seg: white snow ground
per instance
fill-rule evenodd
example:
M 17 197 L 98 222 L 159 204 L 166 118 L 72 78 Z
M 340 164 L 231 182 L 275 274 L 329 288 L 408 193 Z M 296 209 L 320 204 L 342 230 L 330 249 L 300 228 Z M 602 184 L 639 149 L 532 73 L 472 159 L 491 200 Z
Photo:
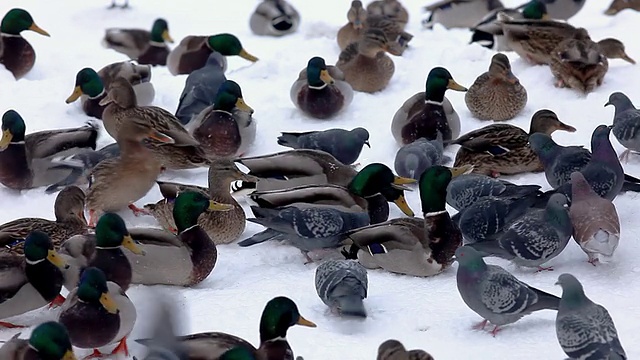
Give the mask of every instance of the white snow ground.
M 50 39 L 28 31 L 23 33 L 37 51 L 36 67 L 23 79 L 16 82 L 8 71 L 0 68 L 0 112 L 15 108 L 25 119 L 28 132 L 81 125 L 88 120 L 78 104 L 68 105 L 63 102 L 72 91 L 76 72 L 87 65 L 96 69 L 127 57 L 99 45 L 105 27 L 130 27 L 149 28 L 156 17 L 167 18 L 172 36 L 177 42 L 188 34 L 236 33 L 247 50 L 261 59 L 254 64 L 232 57 L 227 77 L 241 84 L 246 102 L 255 109 L 259 135 L 248 156 L 285 150 L 274 141 L 281 131 L 300 131 L 365 126 L 370 130 L 372 149 L 364 148 L 359 163 L 382 162 L 392 167 L 397 146 L 390 133 L 391 118 L 405 99 L 424 89 L 425 76 L 433 66 L 446 66 L 458 83 L 469 87 L 478 75 L 487 70 L 493 51 L 467 44 L 471 33 L 463 29 L 448 31 L 440 26 L 429 32 L 420 26 L 421 7 L 431 1 L 403 0 L 411 15 L 407 30 L 416 35 L 403 57 L 393 57 L 397 70 L 387 89 L 374 95 L 357 93 L 351 106 L 333 120 L 323 121 L 308 118 L 296 110 L 289 99 L 289 87 L 310 57 L 321 56 L 333 64 L 340 53 L 334 35 L 346 21 L 349 0 L 291 1 L 303 18 L 298 33 L 282 38 L 264 38 L 251 35 L 247 20 L 257 1 L 133 0 L 129 10 L 107 10 L 108 1 L 67 0 L 63 1 L 5 0 L 0 3 L 0 16 L 15 6 L 29 10 L 37 24 L 52 34 Z M 437 359 L 559 359 L 565 357 L 556 341 L 554 324 L 555 312 L 543 310 L 503 329 L 496 338 L 484 332 L 469 329 L 480 318 L 465 306 L 455 287 L 455 266 L 439 276 L 424 279 L 395 275 L 380 271 L 369 271 L 369 298 L 364 301 L 370 316 L 364 321 L 345 320 L 331 314 L 316 295 L 313 280 L 316 265 L 305 265 L 299 250 L 271 242 L 252 247 L 220 246 L 218 263 L 210 277 L 193 289 L 165 288 L 179 296 L 184 316 L 180 332 L 225 331 L 258 344 L 258 321 L 266 301 L 283 294 L 296 301 L 302 315 L 318 324 L 316 329 L 293 327 L 287 336 L 296 354 L 310 360 L 375 358 L 377 346 L 386 339 L 397 338 L 409 348 L 424 348 Z M 573 241 L 559 257 L 548 263 L 556 268 L 553 272 L 532 273 L 492 258 L 487 261 L 504 266 L 530 285 L 560 295 L 560 288 L 553 285 L 560 273 L 571 272 L 583 282 L 588 296 L 610 310 L 629 359 L 640 358 L 640 302 L 640 265 L 637 259 L 640 254 L 637 194 L 627 193 L 615 199 L 622 225 L 622 240 L 612 263 L 593 267 Z M 529 102 L 522 114 L 509 123 L 528 128 L 531 115 L 542 107 L 554 110 L 562 120 L 578 128 L 576 134 L 558 133 L 553 136 L 560 144 L 589 144 L 591 132 L 598 124 L 611 122 L 614 109 L 602 107 L 611 92 L 622 91 L 640 105 L 640 67 L 613 59 L 602 87 L 585 97 L 569 89 L 556 89 L 548 67 L 527 65 L 514 54 L 509 54 L 514 72 L 528 90 Z M 610 1 L 592 0 L 569 22 L 587 28 L 596 40 L 612 36 L 623 40 L 631 57 L 640 60 L 640 44 L 635 37 L 640 14 L 627 10 L 612 18 L 602 14 Z M 17 194 L 0 186 L 0 223 L 26 216 L 53 218 L 54 195 L 46 195 L 43 188 Z M 152 78 L 157 92 L 154 104 L 174 112 L 186 76 L 173 76 L 164 68 L 154 68 Z M 138 308 L 138 322 L 130 338 L 146 337 L 150 332 L 149 305 L 145 286 L 133 286 L 128 293 Z M 487 124 L 472 118 L 465 105 L 462 92 L 447 93 L 461 117 L 463 133 Z M 206 185 L 206 169 L 165 174 L 161 178 Z M 31 326 L 55 316 L 55 311 L 41 309 L 12 320 Z M 121 213 L 130 226 L 158 226 L 151 217 L 135 218 L 128 210 Z M 536 183 L 549 188 L 542 174 L 529 174 L 508 179 L 520 183 Z M 626 172 L 640 177 L 640 158 L 634 155 L 625 167 Z M 421 216 L 417 190 L 407 196 L 412 209 Z M 161 194 L 154 188 L 138 205 L 157 201 Z M 243 238 L 261 230 L 259 225 L 249 224 Z M 144 349 L 130 340 L 133 355 L 144 355 Z M 0 341 L 8 339 L 18 331 L 0 330 Z M 100 147 L 114 141 L 103 132 L 99 140 Z M 391 218 L 403 215 L 392 205 Z M 520 1 L 508 0 L 507 5 L 518 5 Z M 623 148 L 613 140 L 620 153 Z M 453 157 L 455 149 L 446 150 Z

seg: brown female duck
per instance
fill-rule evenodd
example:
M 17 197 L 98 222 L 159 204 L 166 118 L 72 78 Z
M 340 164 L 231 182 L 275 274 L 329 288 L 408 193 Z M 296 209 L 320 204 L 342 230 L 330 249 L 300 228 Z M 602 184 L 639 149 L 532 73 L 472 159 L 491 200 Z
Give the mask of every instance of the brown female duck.
M 0 64 L 3 64 L 14 76 L 17 80 L 23 77 L 34 67 L 36 56 L 34 49 L 20 34 L 22 31 L 29 30 L 33 31 L 45 36 L 50 36 L 48 33 L 36 25 L 28 12 L 22 9 L 14 8 L 5 15 L 0 24 L 0 54 Z
M 592 91 L 598 86 L 602 84 L 604 77 L 608 70 L 608 60 L 602 52 L 600 47 L 596 42 L 592 41 L 585 29 L 581 28 L 571 38 L 563 40 L 558 45 L 551 54 L 551 59 L 550 68 L 552 73 L 557 80 L 555 85 L 562 88 L 566 87 L 574 89 L 586 94 Z

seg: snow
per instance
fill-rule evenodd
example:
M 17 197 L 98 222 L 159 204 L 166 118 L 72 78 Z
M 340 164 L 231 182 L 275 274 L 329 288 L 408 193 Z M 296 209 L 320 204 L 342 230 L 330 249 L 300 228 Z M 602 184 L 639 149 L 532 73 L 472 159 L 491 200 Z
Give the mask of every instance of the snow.
M 23 33 L 37 51 L 36 67 L 23 79 L 16 82 L 8 71 L 0 68 L 0 113 L 13 108 L 25 118 L 28 133 L 48 129 L 79 126 L 88 120 L 77 103 L 68 106 L 64 101 L 72 91 L 76 72 L 87 65 L 97 70 L 110 63 L 127 59 L 123 55 L 101 47 L 100 41 L 106 27 L 150 27 L 156 17 L 165 17 L 176 43 L 186 35 L 228 32 L 238 35 L 247 51 L 261 59 L 255 65 L 238 58 L 230 58 L 227 77 L 240 83 L 246 103 L 255 109 L 259 135 L 248 156 L 286 150 L 275 143 L 280 131 L 302 131 L 366 126 L 371 133 L 371 149 L 364 148 L 359 163 L 382 162 L 392 167 L 397 146 L 390 133 L 390 123 L 395 112 L 407 98 L 424 89 L 426 74 L 435 66 L 446 66 L 457 82 L 467 87 L 488 67 L 492 51 L 468 43 L 471 34 L 466 29 L 447 30 L 438 25 L 432 32 L 421 29 L 422 8 L 428 0 L 403 0 L 411 15 L 407 30 L 416 35 L 403 57 L 393 57 L 397 70 L 387 89 L 375 94 L 356 93 L 352 105 L 333 120 L 324 121 L 308 118 L 295 109 L 289 98 L 289 88 L 310 57 L 321 56 L 333 64 L 340 54 L 334 36 L 346 20 L 348 0 L 303 1 L 291 0 L 303 17 L 298 33 L 281 38 L 264 38 L 251 35 L 247 21 L 257 1 L 241 0 L 232 2 L 187 0 L 179 1 L 133 0 L 129 10 L 107 10 L 108 1 L 71 0 L 44 2 L 40 0 L 5 0 L 0 3 L 0 15 L 17 6 L 29 10 L 37 24 L 51 34 L 50 39 L 31 32 Z M 439 276 L 424 279 L 395 275 L 378 270 L 369 272 L 369 296 L 364 302 L 370 316 L 364 321 L 342 319 L 329 313 L 315 292 L 313 279 L 316 264 L 306 265 L 298 249 L 272 242 L 243 249 L 234 244 L 218 247 L 220 257 L 212 274 L 202 283 L 191 289 L 164 287 L 183 308 L 180 330 L 183 334 L 210 331 L 221 331 L 238 335 L 257 345 L 259 317 L 267 300 L 283 294 L 294 300 L 303 316 L 319 325 L 315 328 L 292 327 L 287 335 L 294 352 L 307 360 L 344 358 L 353 359 L 374 359 L 379 343 L 392 337 L 403 342 L 407 348 L 424 348 L 437 359 L 553 359 L 565 357 L 555 338 L 554 311 L 542 311 L 526 317 L 501 331 L 496 338 L 470 327 L 481 319 L 465 306 L 455 289 L 455 266 Z M 626 193 L 615 199 L 622 226 L 621 243 L 611 263 L 593 267 L 573 240 L 561 255 L 550 262 L 556 271 L 535 273 L 492 258 L 488 262 L 501 265 L 532 286 L 560 295 L 560 288 L 554 285 L 559 274 L 569 271 L 581 280 L 589 297 L 609 309 L 629 358 L 640 358 L 640 333 L 636 315 L 640 312 L 640 265 L 636 258 L 640 253 L 637 194 Z M 612 59 L 603 86 L 585 97 L 571 90 L 555 88 L 548 67 L 528 65 L 510 52 L 513 70 L 527 89 L 529 101 L 524 111 L 510 123 L 528 129 L 531 115 L 544 107 L 555 111 L 561 120 L 578 128 L 577 133 L 556 133 L 553 138 L 560 143 L 588 145 L 592 130 L 600 123 L 611 124 L 614 109 L 603 107 L 612 91 L 621 91 L 640 104 L 640 67 Z M 615 36 L 624 42 L 631 57 L 640 58 L 640 42 L 634 40 L 638 14 L 628 9 L 614 17 L 602 15 L 609 1 L 591 0 L 570 23 L 587 28 L 595 40 Z M 0 186 L 0 223 L 28 215 L 53 219 L 54 195 L 44 195 L 44 188 L 16 193 Z M 186 76 L 171 76 L 166 68 L 154 68 L 152 80 L 156 89 L 155 105 L 175 111 Z M 128 292 L 138 309 L 138 320 L 130 339 L 149 336 L 151 303 L 145 286 L 133 286 Z M 462 119 L 462 133 L 488 124 L 472 118 L 464 103 L 463 93 L 450 91 L 447 95 Z M 206 169 L 164 173 L 161 179 L 206 185 Z M 43 309 L 12 319 L 19 323 L 33 325 L 55 317 L 55 311 Z M 151 217 L 135 218 L 128 210 L 121 213 L 130 226 L 158 226 Z M 542 174 L 526 174 L 508 179 L 520 183 L 536 183 L 549 188 Z M 627 173 L 640 176 L 640 158 L 634 157 L 624 166 Z M 136 204 L 141 206 L 161 198 L 155 188 Z M 420 214 L 418 191 L 408 194 L 408 203 Z M 248 224 L 243 239 L 262 229 L 258 225 Z M 142 356 L 145 349 L 130 340 L 133 355 Z M 17 330 L 0 330 L 0 340 L 8 340 Z M 104 132 L 99 139 L 100 148 L 114 141 Z M 403 216 L 392 204 L 391 218 Z M 450 147 L 445 152 L 453 158 L 456 149 Z M 612 138 L 618 153 L 624 149 Z M 517 5 L 521 1 L 509 0 L 506 5 Z M 89 353 L 78 349 L 78 356 Z

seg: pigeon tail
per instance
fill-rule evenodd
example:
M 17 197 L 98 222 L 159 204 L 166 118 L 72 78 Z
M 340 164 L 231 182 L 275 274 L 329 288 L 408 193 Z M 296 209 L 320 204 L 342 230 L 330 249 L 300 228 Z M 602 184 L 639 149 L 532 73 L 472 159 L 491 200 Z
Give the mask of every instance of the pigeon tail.
M 630 182 L 625 180 L 624 184 L 623 182 L 622 190 L 620 191 L 625 192 L 629 191 L 634 192 L 640 192 L 640 184 L 638 183 Z
M 298 143 L 298 135 L 290 133 L 285 133 L 283 132 L 281 136 L 278 137 L 277 142 L 279 145 L 295 149 L 300 148 L 299 144 Z
M 282 240 L 283 236 L 281 233 L 271 229 L 267 229 L 263 231 L 252 236 L 251 237 L 239 242 L 238 245 L 241 247 L 246 247 L 261 243 L 270 240 Z
M 512 254 L 511 254 L 501 247 L 497 241 L 493 240 L 489 240 L 471 244 L 468 245 L 476 250 L 482 257 L 495 256 L 508 260 L 511 260 L 516 257 Z
M 363 299 L 358 295 L 346 295 L 332 298 L 333 304 L 332 308 L 336 310 L 340 315 L 347 316 L 361 317 L 365 318 L 367 316 L 365 308 L 363 303 Z
M 560 298 L 556 296 L 537 289 L 532 287 L 529 288 L 535 292 L 538 297 L 538 301 L 530 306 L 529 309 L 532 312 L 545 309 L 552 310 L 558 310 L 560 301 Z

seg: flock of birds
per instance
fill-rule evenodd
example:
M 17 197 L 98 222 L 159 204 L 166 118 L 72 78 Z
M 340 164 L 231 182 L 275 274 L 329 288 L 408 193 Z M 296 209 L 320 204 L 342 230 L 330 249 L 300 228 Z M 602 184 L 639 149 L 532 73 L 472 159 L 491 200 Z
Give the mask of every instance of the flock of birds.
M 15 337 L 0 347 L 0 359 L 75 360 L 73 347 L 93 350 L 92 358 L 102 356 L 98 348 L 118 344 L 111 354 L 129 354 L 126 340 L 136 321 L 135 306 L 125 293 L 131 284 L 194 286 L 209 276 L 217 260 L 217 245 L 233 243 L 242 236 L 247 220 L 264 226 L 265 230 L 237 243 L 242 247 L 280 239 L 300 249 L 309 261 L 319 261 L 315 279 L 318 296 L 340 316 L 366 317 L 367 268 L 421 277 L 436 276 L 457 261 L 457 286 L 462 300 L 484 320 L 476 328 L 492 323 L 494 337 L 501 327 L 541 309 L 557 310 L 556 333 L 560 346 L 571 359 L 627 359 L 607 309 L 590 301 L 576 276 L 560 274 L 561 298 L 531 287 L 499 266 L 485 264 L 483 257 L 494 256 L 543 272 L 545 263 L 562 253 L 572 236 L 593 265 L 610 260 L 618 245 L 621 225 L 612 200 L 622 191 L 640 192 L 640 180 L 625 173 L 610 140 L 610 132 L 627 149 L 620 159 L 640 150 L 640 113 L 624 93 L 612 93 L 607 104 L 616 107 L 612 125 L 599 125 L 593 132 L 590 151 L 580 146 L 560 146 L 550 136 L 556 130 L 576 132 L 548 109 L 534 113 L 529 132 L 509 124 L 497 123 L 460 135 L 460 118 L 445 95 L 447 89 L 466 92 L 464 101 L 474 118 L 498 122 L 515 118 L 527 104 L 527 91 L 512 72 L 508 57 L 497 52 L 488 69 L 468 89 L 456 82 L 448 70 L 438 66 L 429 72 L 424 90 L 409 98 L 394 115 L 390 129 L 399 146 L 393 170 L 381 163 L 368 164 L 358 171 L 355 164 L 370 135 L 364 128 L 282 133 L 277 143 L 293 150 L 243 158 L 255 139 L 257 127 L 238 83 L 226 79 L 227 56 L 239 56 L 251 62 L 257 61 L 234 35 L 188 36 L 172 49 L 167 20 L 157 18 L 150 31 L 135 29 L 107 29 L 102 44 L 135 60 L 110 64 L 98 71 L 86 67 L 77 73 L 74 90 L 65 102 L 81 101 L 84 113 L 99 120 L 116 142 L 96 151 L 99 127 L 95 122 L 78 128 L 26 133 L 26 121 L 13 109 L 3 113 L 0 146 L 0 184 L 15 191 L 43 187 L 50 193 L 58 192 L 54 209 L 56 221 L 23 217 L 0 226 L 0 320 L 49 305 L 61 307 L 57 320 L 39 324 L 25 341 Z M 496 0 L 442 0 L 426 8 L 431 14 L 423 26 L 470 27 L 473 42 L 502 51 L 513 51 L 531 63 L 548 65 L 560 86 L 587 93 L 601 84 L 611 58 L 635 63 L 618 39 L 591 40 L 587 30 L 563 22 L 580 11 L 586 0 L 534 0 L 510 10 Z M 354 92 L 383 92 L 396 68 L 389 54 L 401 57 L 414 36 L 404 30 L 410 15 L 398 0 L 375 0 L 366 6 L 354 0 L 347 12 L 348 21 L 335 36 L 342 53 L 333 67 L 320 57 L 312 57 L 291 87 L 291 100 L 300 111 L 313 118 L 329 119 L 351 104 Z M 302 316 L 296 304 L 288 297 L 276 297 L 267 303 L 260 321 L 260 347 L 230 334 L 215 332 L 176 336 L 169 318 L 175 310 L 165 303 L 158 311 L 155 338 L 136 340 L 151 349 L 146 359 L 188 360 L 239 359 L 294 359 L 285 335 L 292 325 L 317 326 Z M 19 34 L 27 29 L 48 36 L 26 10 L 15 8 L 5 14 L 0 27 L 0 63 L 19 80 L 32 69 L 36 58 L 34 48 Z M 296 31 L 301 21 L 298 12 L 284 0 L 263 0 L 250 16 L 249 25 L 255 35 L 281 37 Z M 166 66 L 173 75 L 188 74 L 175 114 L 152 105 L 155 93 L 151 80 L 151 66 Z M 208 188 L 157 180 L 162 171 L 209 167 Z M 400 342 L 390 339 L 379 346 L 378 360 L 433 359 L 423 350 L 406 350 Z M 553 190 L 542 192 L 539 185 L 518 185 L 496 178 L 501 175 L 543 171 Z M 129 227 L 117 213 L 128 207 L 137 215 L 155 216 L 163 229 Z M 403 195 L 417 182 L 424 218 L 416 218 Z M 625 8 L 640 10 L 640 0 L 614 0 L 605 14 L 614 15 Z M 140 208 L 133 204 L 158 185 L 164 199 Z M 232 194 L 247 190 L 254 218 L 249 219 Z M 445 167 L 444 147 L 460 144 L 453 167 Z M 389 202 L 394 202 L 408 217 L 389 220 Z M 21 327 L 3 320 L 0 327 Z M 235 164 L 240 163 L 250 170 L 244 174 Z M 459 211 L 450 217 L 446 204 Z M 65 299 L 60 293 L 63 287 L 70 292 Z

